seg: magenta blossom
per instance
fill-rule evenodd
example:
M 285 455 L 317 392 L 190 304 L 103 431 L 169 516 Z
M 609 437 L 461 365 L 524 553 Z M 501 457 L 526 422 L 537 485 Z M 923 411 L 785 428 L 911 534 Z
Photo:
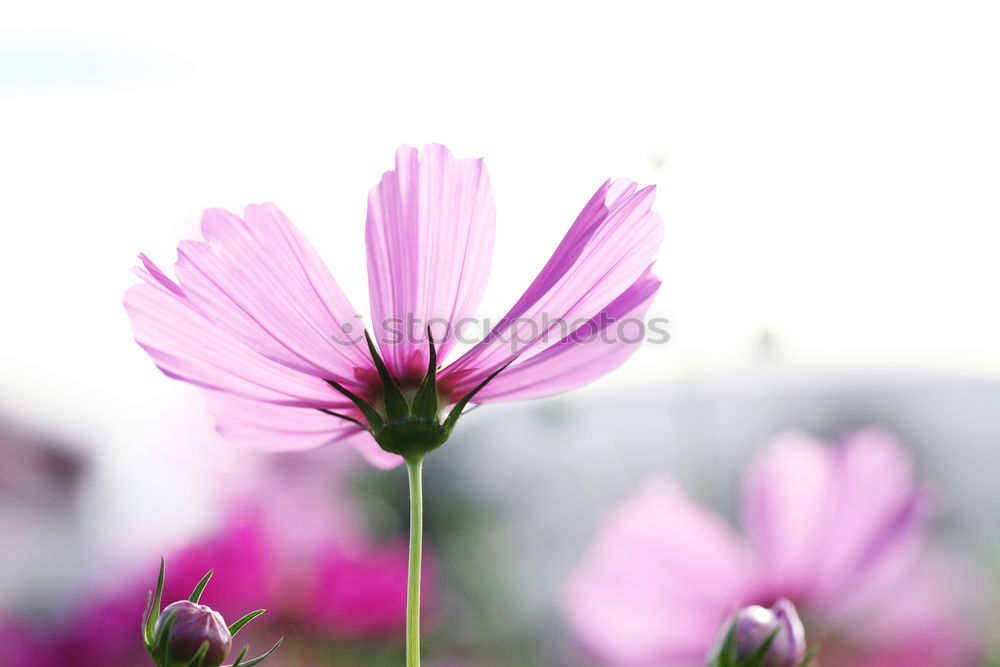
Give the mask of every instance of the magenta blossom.
M 267 608 L 269 613 L 242 630 L 237 639 L 266 649 L 278 634 L 284 634 L 293 648 L 314 644 L 318 651 L 338 642 L 363 644 L 371 648 L 404 632 L 407 557 L 405 541 L 396 539 L 385 543 L 360 543 L 352 538 L 343 543 L 327 536 L 307 550 L 286 541 L 280 521 L 294 521 L 294 515 L 269 516 L 264 512 L 250 509 L 231 514 L 218 532 L 166 554 L 167 574 L 163 600 L 184 600 L 207 569 L 216 568 L 202 601 L 232 622 L 251 609 Z M 136 667 L 152 665 L 137 635 L 150 581 L 147 573 L 110 591 L 94 591 L 79 602 L 65 618 L 29 620 L 0 614 L 0 667 Z M 430 558 L 422 583 L 422 593 L 432 612 L 436 605 L 437 580 L 434 559 Z M 318 661 L 293 660 L 278 653 L 272 664 L 325 664 Z
M 50 642 L 44 629 L 18 619 L 0 615 L 0 665 L 7 667 L 58 667 L 64 655 Z
M 566 608 L 572 629 L 586 647 L 612 665 L 702 667 L 721 623 L 738 608 L 750 605 L 769 606 L 780 598 L 789 598 L 804 615 L 811 644 L 818 644 L 823 667 L 956 667 L 969 663 L 972 638 L 964 619 L 959 577 L 939 564 L 933 564 L 923 547 L 929 501 L 915 480 L 910 458 L 889 436 L 867 430 L 832 448 L 802 436 L 783 437 L 759 457 L 747 474 L 741 510 L 746 537 L 737 536 L 725 522 L 689 499 L 676 485 L 664 479 L 653 479 L 609 517 L 582 569 L 573 578 L 567 591 Z
M 228 619 L 237 619 L 249 608 L 265 607 L 281 618 L 299 627 L 308 627 L 340 640 L 359 641 L 390 637 L 402 633 L 406 600 L 405 591 L 407 555 L 405 542 L 397 539 L 381 543 L 323 535 L 307 546 L 287 539 L 288 530 L 283 524 L 296 520 L 293 512 L 270 513 L 267 504 L 261 502 L 258 510 L 252 504 L 230 514 L 217 533 L 166 556 L 170 574 L 164 594 L 165 600 L 187 597 L 190 588 L 206 570 L 215 568 L 211 584 L 205 591 L 203 601 Z M 433 608 L 436 596 L 436 569 L 432 554 L 426 554 L 430 559 L 422 582 L 423 598 Z
M 308 592 L 303 596 L 302 613 L 305 623 L 333 637 L 357 640 L 383 639 L 401 633 L 406 604 L 407 548 L 406 543 L 401 541 L 358 550 L 349 550 L 331 546 L 326 547 L 319 555 Z M 433 602 L 436 591 L 436 567 L 433 561 L 425 564 L 421 583 L 423 600 Z
M 243 218 L 223 210 L 208 210 L 201 221 L 205 242 L 183 241 L 179 247 L 175 282 L 143 255 L 138 273 L 145 281 L 124 295 L 137 340 L 165 374 L 206 388 L 220 432 L 234 442 L 271 450 L 306 449 L 348 439 L 374 464 L 385 467 L 396 464 L 412 443 L 422 453 L 443 443 L 466 402 L 504 401 L 556 394 L 585 384 L 620 366 L 643 338 L 621 325 L 641 322 L 660 283 L 649 270 L 662 238 L 662 221 L 651 209 L 655 192 L 624 179 L 604 183 L 584 208 L 545 267 L 490 334 L 449 365 L 438 370 L 480 302 L 491 262 L 495 212 L 486 170 L 481 160 L 456 160 L 444 146 L 429 145 L 420 152 L 404 145 L 397 153 L 396 166 L 370 191 L 366 231 L 373 341 L 369 347 L 357 312 L 302 234 L 271 204 L 247 206 Z

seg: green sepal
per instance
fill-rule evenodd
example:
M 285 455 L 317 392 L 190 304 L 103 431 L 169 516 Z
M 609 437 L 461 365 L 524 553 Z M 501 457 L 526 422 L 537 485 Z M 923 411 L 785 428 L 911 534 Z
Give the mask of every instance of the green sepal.
M 196 604 L 200 602 L 201 596 L 204 590 L 214 573 L 214 570 L 209 570 L 199 582 L 189 598 L 189 601 Z
M 813 646 L 808 649 L 804 658 L 803 657 L 803 661 L 798 664 L 797 667 L 808 667 L 812 662 L 815 658 L 819 651 L 819 646 Z
M 238 657 L 236 662 L 226 667 L 252 667 L 258 664 L 264 660 L 280 647 L 283 642 L 283 638 L 280 638 L 273 647 L 264 654 L 246 662 L 242 662 L 242 659 L 246 654 L 248 647 L 244 647 Z
M 718 651 L 708 667 L 762 667 L 766 664 L 767 654 L 780 629 L 773 630 L 761 645 L 756 648 L 752 654 L 741 659 L 736 654 L 735 646 L 736 626 L 734 622 L 727 632 Z M 817 647 L 812 647 L 806 654 L 802 662 L 798 663 L 797 667 L 808 667 L 818 651 Z
M 328 409 L 322 408 L 316 408 L 322 413 L 336 417 L 346 421 L 351 422 L 359 426 L 365 430 L 369 430 L 368 426 L 360 421 L 352 417 L 338 413 Z
M 455 404 L 442 423 L 440 414 L 441 404 L 436 380 L 438 357 L 431 332 L 428 328 L 429 351 L 427 372 L 413 397 L 412 405 L 407 400 L 379 354 L 374 342 L 366 330 L 366 342 L 383 385 L 384 414 L 372 404 L 333 380 L 324 380 L 333 388 L 350 400 L 361 412 L 367 422 L 367 426 L 355 419 L 324 409 L 320 411 L 357 424 L 369 432 L 383 450 L 400 456 L 410 463 L 421 460 L 427 453 L 441 446 L 449 437 L 463 411 L 476 394 L 518 358 L 513 358 L 493 372 Z
M 249 645 L 244 645 L 233 664 L 227 667 L 242 667 L 243 663 L 241 662 L 246 655 L 249 649 Z
M 385 406 L 387 421 L 392 422 L 404 420 L 410 415 L 410 408 L 405 397 L 378 352 L 366 329 L 365 336 L 370 354 L 380 377 L 383 387 L 383 398 Z
M 442 426 L 447 434 L 450 434 L 462 413 L 465 407 L 472 398 L 490 382 L 516 360 L 516 356 L 492 373 L 484 380 L 455 404 Z
M 249 613 L 233 623 L 228 627 L 231 636 L 235 637 L 238 632 L 249 622 L 267 611 L 264 609 L 260 609 Z
M 746 660 L 740 663 L 740 667 L 763 667 L 767 658 L 767 655 L 780 629 L 776 627 L 768 636 Z
M 153 591 L 148 591 L 146 605 L 142 617 L 141 628 L 143 643 L 148 653 L 152 643 L 149 637 L 147 628 L 149 619 L 152 612 Z
M 366 401 L 344 387 L 335 381 L 327 379 L 326 382 L 332 387 L 353 402 L 363 414 L 369 425 L 369 430 L 375 430 L 384 426 L 385 422 L 377 410 Z
M 412 411 L 413 416 L 437 423 L 438 418 L 439 402 L 436 379 L 437 367 L 437 354 L 430 327 L 428 327 L 427 332 L 429 343 L 429 353 L 428 370 L 413 400 Z
M 149 651 L 151 657 L 156 665 L 165 665 L 167 661 L 169 644 L 168 646 L 168 637 L 173 624 L 177 615 L 177 611 L 170 613 L 163 625 L 162 632 L 155 643 Z
M 192 658 L 187 664 L 186 667 L 203 667 L 204 658 L 207 653 L 209 648 L 209 644 L 208 640 L 203 641 L 198 650 Z
M 721 645 L 709 667 L 735 667 L 736 663 L 735 652 L 735 624 L 731 624 L 725 635 Z
M 161 556 L 161 561 L 155 593 L 150 592 L 147 598 L 147 608 L 143 615 L 143 626 L 144 642 L 148 652 L 151 650 L 154 638 L 153 633 L 155 626 L 160 614 L 160 608 L 164 583 L 165 571 L 165 561 Z

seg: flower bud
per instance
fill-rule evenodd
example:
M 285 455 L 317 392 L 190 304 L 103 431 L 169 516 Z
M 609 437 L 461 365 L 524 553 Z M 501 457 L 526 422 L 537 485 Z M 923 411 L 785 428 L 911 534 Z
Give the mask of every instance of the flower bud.
M 786 599 L 781 599 L 770 609 L 756 605 L 745 607 L 737 611 L 726 626 L 718 648 L 714 651 L 717 662 L 726 662 L 718 658 L 721 654 L 728 653 L 729 664 L 753 664 L 762 667 L 798 667 L 804 660 L 807 648 L 804 629 L 795 607 Z M 752 659 L 770 638 L 770 643 L 761 663 Z
M 185 600 L 173 603 L 164 608 L 156 622 L 154 630 L 154 641 L 159 641 L 163 633 L 167 632 L 166 643 L 166 663 L 160 667 L 186 667 L 198 653 L 204 643 L 208 641 L 208 648 L 201 663 L 202 667 L 219 667 L 230 653 L 232 645 L 232 636 L 222 616 L 208 607 Z

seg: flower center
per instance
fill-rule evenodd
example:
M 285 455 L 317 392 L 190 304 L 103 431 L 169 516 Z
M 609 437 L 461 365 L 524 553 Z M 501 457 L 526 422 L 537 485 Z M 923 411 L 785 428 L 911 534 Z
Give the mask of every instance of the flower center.
M 355 422 L 370 432 L 382 449 L 401 456 L 409 462 L 418 462 L 428 452 L 441 446 L 449 437 L 460 415 L 473 396 L 500 373 L 506 366 L 495 371 L 470 392 L 456 402 L 442 421 L 442 410 L 450 401 L 451 397 L 440 393 L 437 382 L 437 357 L 435 345 L 428 329 L 429 348 L 428 365 L 424 378 L 417 383 L 405 383 L 406 389 L 401 389 L 398 380 L 392 376 L 367 332 L 366 340 L 381 383 L 381 401 L 372 402 L 361 397 L 332 380 L 326 380 L 329 385 L 353 402 L 362 414 L 365 422 L 324 410 L 328 413 Z

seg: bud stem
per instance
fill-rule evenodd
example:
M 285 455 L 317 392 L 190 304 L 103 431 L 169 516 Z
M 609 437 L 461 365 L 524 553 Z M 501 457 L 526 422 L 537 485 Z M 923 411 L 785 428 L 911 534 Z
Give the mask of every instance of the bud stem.
M 410 530 L 406 627 L 406 667 L 420 667 L 420 603 L 423 513 L 422 474 L 423 460 L 422 456 L 413 460 L 407 460 L 406 465 L 408 473 L 410 498 Z

